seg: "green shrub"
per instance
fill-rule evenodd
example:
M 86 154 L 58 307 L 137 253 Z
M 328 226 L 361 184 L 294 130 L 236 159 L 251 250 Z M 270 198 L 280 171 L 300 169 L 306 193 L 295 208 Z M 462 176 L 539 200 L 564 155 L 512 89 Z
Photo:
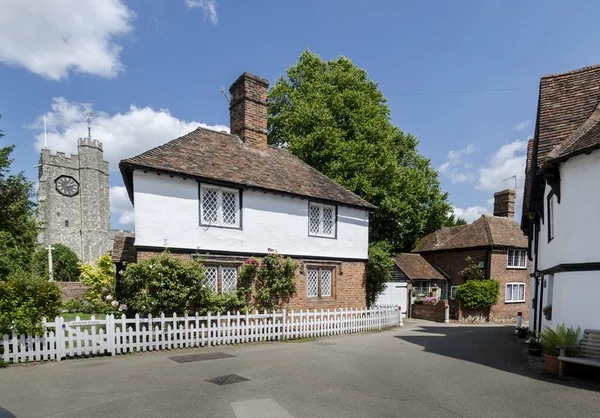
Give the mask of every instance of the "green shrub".
M 79 261 L 76 254 L 72 250 L 66 246 L 61 244 L 53 244 L 52 256 L 53 262 L 53 280 L 69 282 L 79 281 L 80 275 Z M 48 269 L 48 251 L 43 248 L 39 248 L 35 253 L 33 257 L 32 265 L 33 273 L 48 280 L 49 276 Z
M 384 242 L 378 242 L 370 245 L 368 250 L 369 260 L 367 266 L 366 298 L 367 305 L 371 306 L 376 302 L 377 296 L 385 290 L 386 284 L 390 281 L 394 263 L 390 256 L 389 249 L 390 249 L 389 245 Z
M 37 334 L 41 332 L 41 320 L 43 316 L 50 320 L 60 313 L 61 304 L 61 292 L 57 285 L 44 279 L 23 271 L 17 271 L 9 275 L 5 281 L 0 281 L 0 335 L 12 333 L 13 328 L 19 334 Z
M 557 324 L 555 331 L 546 325 L 540 336 L 541 341 L 545 352 L 549 355 L 554 356 L 558 356 L 560 353 L 560 349 L 556 346 L 575 346 L 579 335 L 581 331 L 580 327 L 574 329 L 571 327 L 567 328 L 564 324 Z M 572 357 L 577 354 L 577 350 L 566 350 L 566 355 Z
M 458 289 L 457 298 L 461 301 L 463 306 L 470 309 L 478 309 L 490 307 L 497 303 L 500 292 L 500 283 L 495 280 L 469 280 L 464 284 L 459 286 Z
M 81 277 L 81 282 L 89 288 L 83 296 L 83 300 L 82 313 L 91 313 L 114 314 L 128 310 L 126 305 L 118 301 L 115 295 L 115 280 L 116 269 L 109 255 L 105 254 L 101 258 L 97 260 L 95 265 L 80 263 Z
M 195 260 L 183 260 L 170 256 L 167 252 L 137 263 L 128 265 L 120 278 L 120 293 L 119 297 L 127 306 L 130 312 L 135 312 L 146 315 L 173 314 L 180 314 L 191 313 L 195 310 L 206 306 L 211 308 L 225 302 L 203 285 L 205 275 L 202 263 Z

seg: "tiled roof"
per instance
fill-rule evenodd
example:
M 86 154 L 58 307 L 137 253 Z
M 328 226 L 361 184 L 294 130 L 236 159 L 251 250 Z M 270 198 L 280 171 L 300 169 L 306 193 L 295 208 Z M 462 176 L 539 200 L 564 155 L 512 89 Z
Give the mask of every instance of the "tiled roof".
M 111 256 L 113 263 L 123 263 L 121 262 L 133 263 L 137 261 L 136 250 L 134 246 L 134 237 L 122 234 L 120 234 L 115 236 L 112 249 Z
M 571 71 L 557 74 L 542 76 L 540 83 L 536 131 L 532 148 L 528 150 L 525 187 L 523 205 L 523 223 L 531 209 L 530 205 L 532 198 L 534 177 L 536 173 L 535 167 L 541 168 L 550 164 L 593 149 L 600 148 L 600 127 L 596 126 L 600 118 L 599 114 L 600 94 L 600 64 Z
M 238 136 L 199 128 L 188 134 L 145 152 L 138 156 L 122 160 L 119 165 L 131 200 L 132 198 L 132 170 L 138 168 L 155 170 L 161 172 L 185 175 L 202 180 L 286 193 L 299 196 L 303 196 L 373 210 L 374 206 L 300 160 L 284 149 L 269 147 L 265 150 L 260 150 L 246 146 Z
M 543 76 L 540 83 L 539 115 L 537 145 L 537 165 L 541 167 L 553 149 L 562 141 L 566 139 L 590 117 L 600 102 L 600 64 L 564 73 Z
M 467 225 L 446 228 L 442 228 L 420 239 L 417 243 L 413 251 L 418 253 L 420 252 L 439 251 L 467 248 L 484 247 L 504 247 L 527 248 L 528 244 L 527 238 L 521 230 L 519 224 L 512 219 L 505 217 L 483 215 L 472 223 Z
M 412 253 L 400 253 L 392 256 L 392 258 L 396 264 L 405 274 L 410 280 L 429 279 L 445 280 L 446 278 L 424 258 L 420 254 Z

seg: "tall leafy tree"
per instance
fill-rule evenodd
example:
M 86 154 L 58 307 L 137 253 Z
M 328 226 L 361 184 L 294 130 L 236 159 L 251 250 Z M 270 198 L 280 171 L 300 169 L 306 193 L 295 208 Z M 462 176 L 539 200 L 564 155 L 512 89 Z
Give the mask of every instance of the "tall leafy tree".
M 349 59 L 342 57 L 325 62 L 317 55 L 307 50 L 301 54 L 298 62 L 287 70 L 285 77 L 279 78 L 269 93 L 269 143 L 273 145 L 285 147 L 296 156 L 378 207 L 370 219 L 370 242 L 387 242 L 393 251 L 409 250 L 420 237 L 441 227 L 445 222 L 450 208 L 446 194 L 441 191 L 438 174 L 430 165 L 430 161 L 417 151 L 418 141 L 415 136 L 403 132 L 391 122 L 389 107 L 377 84 L 368 78 L 367 73 L 353 64 Z
M 4 279 L 12 271 L 28 268 L 34 251 L 38 229 L 34 218 L 33 187 L 33 182 L 28 181 L 23 173 L 10 174 L 10 168 L 12 161 L 9 157 L 15 146 L 0 147 L 0 280 Z M 0 137 L 4 136 L 0 129 Z

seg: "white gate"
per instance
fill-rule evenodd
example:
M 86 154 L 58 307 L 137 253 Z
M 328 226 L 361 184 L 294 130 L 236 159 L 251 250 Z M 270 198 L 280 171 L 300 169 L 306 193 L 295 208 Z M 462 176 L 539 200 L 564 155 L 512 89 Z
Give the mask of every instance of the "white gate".
M 407 282 L 388 282 L 384 292 L 378 296 L 376 303 L 378 305 L 392 305 L 396 306 L 401 307 L 402 317 L 406 319 L 408 300 Z

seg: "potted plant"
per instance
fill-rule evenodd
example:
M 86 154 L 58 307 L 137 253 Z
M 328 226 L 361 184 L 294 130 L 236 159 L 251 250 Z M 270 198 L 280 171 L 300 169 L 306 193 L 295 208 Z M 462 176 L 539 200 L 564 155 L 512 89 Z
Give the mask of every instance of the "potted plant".
M 535 337 L 532 337 L 528 342 L 528 350 L 531 356 L 541 356 L 543 349 L 543 347 L 540 339 Z
M 550 321 L 552 317 L 552 306 L 551 304 L 546 306 L 543 309 L 543 313 L 546 320 Z
M 579 327 L 576 330 L 571 327 L 567 327 L 563 324 L 558 324 L 554 330 L 550 327 L 546 326 L 540 336 L 546 362 L 546 370 L 548 373 L 558 375 L 559 369 L 559 364 L 558 357 L 560 353 L 559 346 L 575 346 L 581 331 Z M 576 355 L 576 350 L 566 350 L 566 356 L 572 357 Z M 567 362 L 564 365 L 564 372 L 567 373 Z
M 515 334 L 520 338 L 526 338 L 526 337 L 528 333 L 528 327 L 518 327 L 517 329 L 516 327 Z

